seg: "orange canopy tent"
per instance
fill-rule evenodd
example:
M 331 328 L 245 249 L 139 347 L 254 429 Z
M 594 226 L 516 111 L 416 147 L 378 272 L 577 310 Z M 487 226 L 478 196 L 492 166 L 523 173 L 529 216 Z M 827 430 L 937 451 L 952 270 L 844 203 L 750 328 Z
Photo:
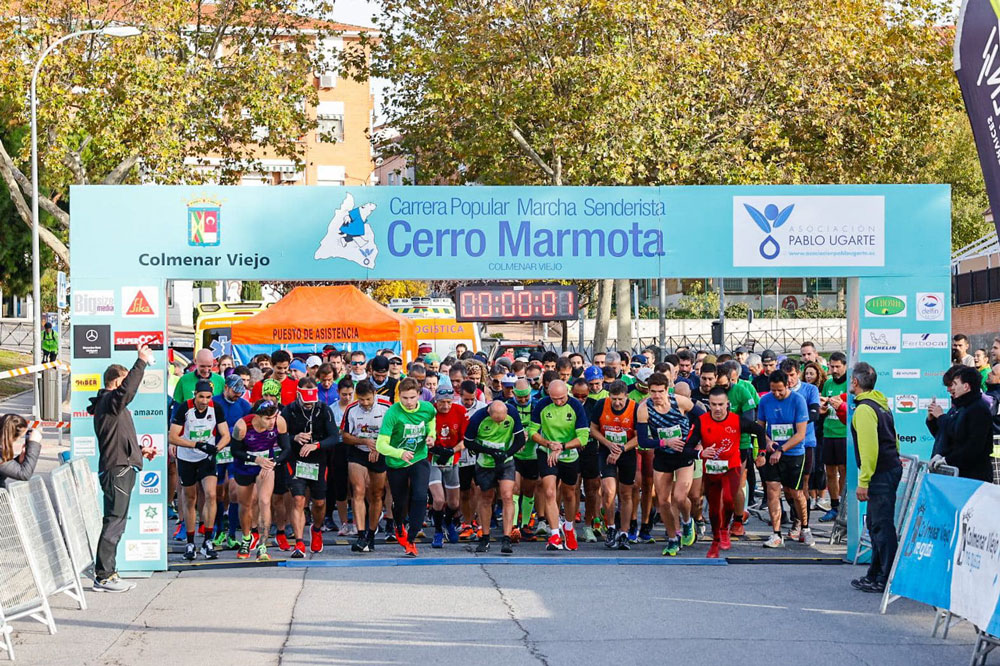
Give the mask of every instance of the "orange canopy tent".
M 345 348 L 349 345 L 352 350 L 370 348 L 372 343 L 399 344 L 401 356 L 405 362 L 415 359 L 417 352 L 417 328 L 413 320 L 393 312 L 366 295 L 353 285 L 333 286 L 297 287 L 270 308 L 232 327 L 232 345 L 256 353 L 264 351 L 261 346 L 284 348 L 294 352 L 318 351 L 323 345 L 334 344 Z

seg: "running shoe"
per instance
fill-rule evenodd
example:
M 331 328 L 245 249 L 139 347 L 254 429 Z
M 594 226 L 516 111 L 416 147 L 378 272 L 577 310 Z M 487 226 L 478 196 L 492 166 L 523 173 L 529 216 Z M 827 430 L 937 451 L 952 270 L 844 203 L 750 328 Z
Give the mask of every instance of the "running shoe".
M 348 536 L 356 536 L 358 532 L 356 525 L 352 522 L 348 522 Z
M 416 538 L 426 538 L 426 535 L 424 529 L 420 529 L 416 534 Z
M 217 533 L 213 540 L 213 546 L 217 549 L 225 550 L 227 546 L 228 538 L 227 534 L 225 531 Z
M 174 540 L 181 541 L 186 541 L 187 535 L 185 527 L 183 521 L 178 523 L 173 535 Z
M 830 522 L 836 520 L 838 513 L 839 512 L 835 509 L 832 508 L 819 518 L 819 522 Z
M 240 544 L 240 540 L 236 539 L 234 535 L 226 535 L 225 549 L 230 550 L 234 550 L 239 548 Z
M 183 555 L 184 559 L 191 561 L 196 558 L 196 548 L 194 543 L 187 543 L 185 551 Z
M 476 553 L 485 553 L 489 551 L 490 547 L 490 536 L 487 534 L 480 537 L 478 544 L 475 550 Z
M 250 550 L 255 550 L 260 543 L 260 537 L 258 532 L 252 532 L 251 535 Z
M 368 552 L 368 536 L 363 533 L 358 536 L 356 541 L 351 546 L 352 552 Z
M 237 555 L 237 559 L 248 559 L 250 552 L 250 541 L 243 541 L 240 545 Z
M 347 537 L 352 536 L 352 523 L 346 522 L 340 527 L 337 535 Z
M 418 551 L 416 545 L 408 541 L 404 546 L 405 551 L 404 555 L 407 557 L 418 557 Z
M 369 533 L 367 541 L 367 549 L 362 552 L 375 552 L 375 532 L 373 531 Z
M 680 539 L 675 537 L 667 540 L 665 548 L 661 551 L 663 556 L 675 556 L 679 553 L 681 546 Z
M 800 540 L 802 530 L 800 525 L 797 520 L 787 534 L 787 538 L 792 541 L 796 541 Z
M 682 522 L 682 533 L 681 542 L 684 547 L 688 547 L 694 544 L 697 538 L 694 521 L 689 519 L 686 523 Z
M 102 580 L 94 579 L 93 592 L 126 592 L 136 587 L 136 584 L 127 582 L 121 579 L 116 572 L 110 576 Z
M 695 521 L 698 536 L 704 536 L 707 532 L 707 526 L 706 521 L 702 520 L 697 520 L 699 521 Z
M 258 562 L 270 561 L 270 558 L 267 552 L 267 546 L 262 542 L 257 549 L 257 556 L 256 558 Z
M 292 546 L 289 542 L 285 533 L 284 532 L 280 532 L 276 534 L 274 541 L 277 547 L 282 551 L 288 551 L 292 549 Z
M 745 536 L 745 524 L 741 521 L 734 521 L 731 528 L 730 533 L 731 536 L 736 537 Z
M 290 556 L 291 558 L 296 559 L 300 559 L 304 558 L 305 554 L 305 546 L 304 542 L 297 542 Z
M 720 529 L 719 542 L 719 546 L 721 550 L 729 551 L 731 548 L 730 531 Z
M 799 541 L 808 547 L 814 546 L 816 542 L 810 528 L 807 527 L 802 529 Z
M 629 530 L 627 534 L 628 541 L 631 543 L 638 543 L 639 539 L 639 534 L 637 526 L 632 526 Z
M 408 546 L 412 544 L 408 541 L 408 536 L 406 531 L 403 526 L 397 525 L 395 529 L 395 539 L 404 549 L 408 555 L 409 551 Z
M 811 497 L 810 499 L 809 497 L 808 510 L 810 511 L 814 511 L 818 510 L 818 508 L 817 501 L 815 497 Z
M 339 529 L 336 524 L 331 517 L 327 517 L 324 521 L 323 526 L 323 531 L 333 532 L 337 532 Z
M 523 525 L 520 529 L 520 540 L 527 542 L 532 542 L 536 541 L 536 533 L 534 529 L 529 525 Z
M 548 539 L 546 547 L 546 550 L 551 551 L 563 550 L 564 546 L 562 540 L 558 534 L 552 534 Z
M 535 529 L 534 534 L 539 537 L 545 538 L 546 537 L 551 536 L 551 533 L 546 522 L 544 521 L 540 521 Z
M 512 543 L 519 543 L 521 539 L 521 533 L 519 527 L 513 527 L 511 533 L 509 537 Z
M 822 497 L 817 500 L 817 505 L 820 510 L 827 511 L 831 510 L 831 503 L 829 497 Z
M 501 548 L 500 552 L 504 555 L 509 555 L 513 553 L 512 542 L 511 538 L 507 536 L 503 536 L 501 540 Z
M 571 551 L 576 551 L 578 548 L 578 543 L 576 535 L 574 529 L 563 529 L 563 535 L 565 543 L 566 548 Z
M 172 502 L 168 506 L 168 514 L 167 516 L 168 520 L 178 520 L 178 514 Z
M 311 529 L 311 536 L 310 551 L 313 553 L 319 553 L 323 551 L 324 547 L 323 535 L 321 530 Z
M 616 548 L 619 550 L 630 550 L 630 544 L 628 538 L 627 532 L 618 532 L 616 539 Z
M 214 560 L 218 558 L 218 553 L 212 540 L 205 540 L 199 552 L 206 560 Z
M 593 528 L 589 526 L 585 526 L 583 530 L 583 538 L 584 542 L 589 543 L 596 543 L 598 539 Z
M 443 548 L 444 536 L 443 532 L 435 532 L 433 538 L 431 546 L 432 548 L 439 549 Z
M 606 548 L 610 549 L 615 548 L 618 541 L 618 534 L 616 528 L 609 527 L 606 532 L 606 535 L 604 544 Z
M 651 533 L 651 525 L 645 524 L 640 528 L 638 534 L 637 539 L 638 543 L 649 544 L 655 543 L 655 540 Z
M 782 536 L 778 533 L 773 533 L 770 537 L 763 545 L 764 548 L 769 548 L 774 549 L 783 547 L 784 543 Z
M 874 582 L 866 576 L 857 579 L 853 579 L 850 583 L 855 589 L 861 590 L 865 587 L 870 585 Z
M 464 540 L 471 538 L 476 531 L 474 525 L 467 524 L 463 523 L 460 530 L 459 538 Z
M 452 521 L 446 527 L 449 544 L 450 543 L 454 544 L 459 542 L 459 534 L 458 530 L 456 526 Z
M 715 559 L 719 558 L 719 553 L 721 545 L 719 541 L 713 540 L 709 547 L 707 552 L 706 557 Z
M 869 584 L 862 587 L 859 589 L 863 592 L 870 593 L 884 594 L 886 586 L 884 582 L 871 581 Z

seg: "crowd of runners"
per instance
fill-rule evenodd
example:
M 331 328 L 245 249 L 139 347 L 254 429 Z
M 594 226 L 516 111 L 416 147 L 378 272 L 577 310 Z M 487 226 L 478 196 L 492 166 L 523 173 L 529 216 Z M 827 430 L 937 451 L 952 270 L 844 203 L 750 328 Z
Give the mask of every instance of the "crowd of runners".
M 548 551 L 577 551 L 581 542 L 619 551 L 651 543 L 666 556 L 675 556 L 710 532 L 709 557 L 717 557 L 745 534 L 751 512 L 772 527 L 765 548 L 782 548 L 788 540 L 813 545 L 812 521 L 834 521 L 846 476 L 847 358 L 838 351 L 823 359 L 811 343 L 803 343 L 796 359 L 737 348 L 731 355 L 681 348 L 660 357 L 660 351 L 596 353 L 591 360 L 578 353 L 535 352 L 523 357 L 502 356 L 493 362 L 460 346 L 444 360 L 432 353 L 407 364 L 391 349 L 371 357 L 330 348 L 302 360 L 280 350 L 237 367 L 228 355 L 217 359 L 204 349 L 173 388 L 169 435 L 169 493 L 180 521 L 173 537 L 186 542 L 185 559 L 216 559 L 220 550 L 236 550 L 240 559 L 269 560 L 269 546 L 297 558 L 324 551 L 324 531 L 350 538 L 352 552 L 369 554 L 387 543 L 413 557 L 425 543 L 436 549 L 472 539 L 478 552 L 513 553 L 517 542 L 543 541 Z

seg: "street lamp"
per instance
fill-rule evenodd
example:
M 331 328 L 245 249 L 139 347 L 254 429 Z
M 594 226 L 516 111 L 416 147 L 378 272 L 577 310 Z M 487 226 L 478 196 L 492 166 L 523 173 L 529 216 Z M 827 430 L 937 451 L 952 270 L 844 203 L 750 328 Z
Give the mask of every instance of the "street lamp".
M 91 34 L 99 34 L 111 37 L 130 37 L 142 34 L 138 28 L 130 26 L 111 26 L 106 28 L 78 31 L 61 37 L 44 50 L 35 65 L 30 84 L 31 144 L 32 214 L 32 268 L 33 290 L 33 364 L 40 364 L 42 356 L 41 345 L 40 257 L 39 247 L 38 168 L 36 97 L 36 87 L 38 74 L 45 58 L 58 46 L 69 39 Z M 40 393 L 41 374 L 36 372 L 34 387 L 34 414 L 40 417 Z

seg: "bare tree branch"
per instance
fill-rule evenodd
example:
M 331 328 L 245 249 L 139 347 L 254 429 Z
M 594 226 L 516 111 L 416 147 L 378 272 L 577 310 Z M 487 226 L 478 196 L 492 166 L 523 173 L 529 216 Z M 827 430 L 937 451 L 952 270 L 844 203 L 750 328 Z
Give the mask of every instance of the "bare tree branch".
M 120 184 L 135 166 L 139 159 L 139 155 L 131 155 L 126 158 L 107 174 L 101 184 L 108 185 L 113 185 Z
M 74 151 L 68 151 L 64 159 L 64 163 L 73 175 L 77 184 L 85 185 L 89 182 L 82 161 L 82 154 L 86 149 L 93 138 L 88 134 L 82 141 L 78 149 Z
M 19 189 L 18 194 L 23 193 L 23 197 L 30 198 L 32 191 L 32 182 L 17 169 L 2 143 L 0 143 L 0 160 L 10 172 L 12 181 L 16 184 L 12 189 Z M 69 215 L 50 199 L 39 194 L 39 207 L 51 215 L 65 228 L 69 228 Z M 31 221 L 30 209 L 29 209 L 27 220 L 30 225 Z M 10 189 L 12 184 L 7 182 Z M 10 197 L 14 198 L 13 192 Z
M 512 122 L 509 127 L 509 132 L 515 141 L 534 163 L 541 168 L 545 174 L 551 178 L 555 177 L 555 172 L 531 146 L 524 137 L 519 128 Z
M 14 175 L 16 170 L 10 157 L 2 141 L 0 141 L 0 175 L 7 187 L 10 196 L 21 219 L 30 230 L 32 226 L 32 217 L 31 210 L 20 189 L 20 185 Z M 49 246 L 65 265 L 69 266 L 69 254 L 68 247 L 46 227 L 39 225 L 39 238 Z

